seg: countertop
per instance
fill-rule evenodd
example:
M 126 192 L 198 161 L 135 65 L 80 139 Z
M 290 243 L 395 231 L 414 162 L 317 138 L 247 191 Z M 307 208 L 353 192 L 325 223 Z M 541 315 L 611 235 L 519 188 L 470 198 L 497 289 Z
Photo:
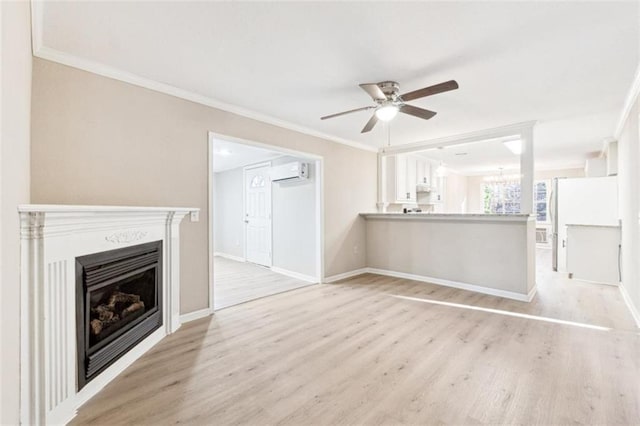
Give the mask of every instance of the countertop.
M 382 220 L 386 219 L 390 220 L 445 221 L 478 222 L 526 222 L 531 220 L 535 220 L 535 215 L 531 214 L 458 214 L 436 213 L 387 213 L 373 212 L 371 213 L 360 213 L 360 215 L 366 219 Z

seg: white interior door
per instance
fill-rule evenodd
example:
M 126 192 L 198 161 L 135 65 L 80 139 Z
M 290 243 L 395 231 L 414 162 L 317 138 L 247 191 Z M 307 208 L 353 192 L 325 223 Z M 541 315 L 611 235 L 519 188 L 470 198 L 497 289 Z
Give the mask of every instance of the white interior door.
M 271 181 L 269 175 L 270 165 L 266 165 L 257 167 L 245 169 L 245 214 L 244 218 L 246 231 L 246 257 L 247 261 L 269 267 L 272 265 L 271 253 L 272 247 L 272 224 L 271 213 L 272 209 L 271 198 Z

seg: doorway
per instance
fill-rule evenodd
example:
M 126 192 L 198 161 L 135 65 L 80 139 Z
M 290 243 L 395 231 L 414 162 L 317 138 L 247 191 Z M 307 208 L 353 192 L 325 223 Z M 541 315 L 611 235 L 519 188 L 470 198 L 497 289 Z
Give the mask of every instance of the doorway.
M 215 310 L 225 308 L 259 298 L 322 282 L 322 248 L 323 244 L 322 223 L 322 157 L 211 133 L 209 137 L 210 158 L 209 165 L 210 174 L 209 207 L 210 306 Z

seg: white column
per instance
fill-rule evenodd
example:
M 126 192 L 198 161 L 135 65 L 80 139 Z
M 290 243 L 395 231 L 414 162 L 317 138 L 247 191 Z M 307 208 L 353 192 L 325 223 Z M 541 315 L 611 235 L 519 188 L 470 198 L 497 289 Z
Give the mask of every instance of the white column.
M 522 147 L 522 152 L 520 158 L 521 190 L 521 213 L 526 214 L 530 214 L 534 213 L 534 177 L 535 173 L 534 166 L 534 135 L 533 128 L 528 128 L 521 133 Z

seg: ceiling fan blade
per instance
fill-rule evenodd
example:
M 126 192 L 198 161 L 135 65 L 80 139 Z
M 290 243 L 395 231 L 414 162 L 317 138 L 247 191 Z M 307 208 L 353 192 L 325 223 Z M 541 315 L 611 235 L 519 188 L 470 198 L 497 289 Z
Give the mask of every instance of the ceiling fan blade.
M 347 114 L 355 112 L 367 110 L 375 108 L 375 106 L 365 106 L 367 107 L 363 107 L 350 110 L 325 116 L 321 117 L 321 121 L 322 120 L 328 119 Z
M 366 84 L 360 84 L 359 86 L 369 94 L 373 100 L 386 100 L 387 98 L 383 91 L 381 89 L 377 84 L 373 83 L 368 83 Z
M 436 112 L 417 107 L 410 105 L 405 104 L 400 107 L 399 111 L 406 114 L 413 115 L 413 116 L 427 120 L 431 118 L 437 114 Z
M 452 90 L 458 89 L 459 87 L 458 83 L 454 79 L 446 82 L 438 84 L 404 94 L 400 96 L 404 101 L 409 101 L 420 98 L 437 94 Z
M 372 116 L 365 126 L 361 132 L 362 133 L 366 133 L 370 131 L 371 131 L 378 121 L 378 119 L 376 115 L 374 113 Z

